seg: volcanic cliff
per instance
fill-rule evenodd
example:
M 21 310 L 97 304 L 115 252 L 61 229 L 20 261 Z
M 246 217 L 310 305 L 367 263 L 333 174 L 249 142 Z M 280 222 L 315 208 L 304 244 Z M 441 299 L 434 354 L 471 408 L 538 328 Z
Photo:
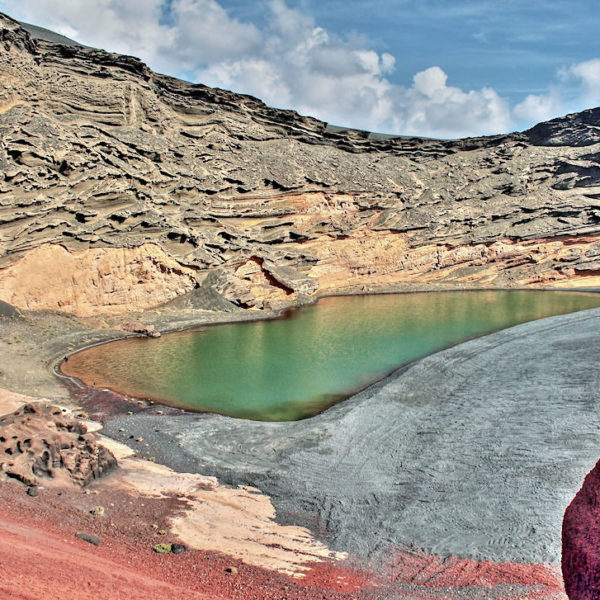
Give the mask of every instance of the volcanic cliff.
M 0 299 L 23 309 L 58 309 L 82 315 L 152 307 L 175 299 L 183 305 L 210 308 L 275 308 L 325 294 L 366 290 L 467 287 L 599 286 L 600 282 L 600 107 L 556 119 L 521 133 L 451 141 L 386 136 L 334 127 L 291 111 L 272 109 L 257 99 L 156 74 L 136 58 L 51 40 L 0 14 Z

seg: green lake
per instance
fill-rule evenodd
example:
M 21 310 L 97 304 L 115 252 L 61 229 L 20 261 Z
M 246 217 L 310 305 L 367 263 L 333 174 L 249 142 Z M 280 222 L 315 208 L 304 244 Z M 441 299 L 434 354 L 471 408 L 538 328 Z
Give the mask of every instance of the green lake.
M 158 339 L 130 338 L 90 348 L 72 356 L 62 367 L 64 372 L 96 387 L 107 387 L 130 395 L 196 411 L 216 412 L 242 418 L 277 421 L 301 419 L 318 413 L 406 363 L 466 339 L 532 320 L 600 306 L 600 294 L 573 292 L 523 291 L 465 291 L 341 297 L 321 299 L 317 304 L 292 311 L 280 319 L 215 325 L 166 335 Z

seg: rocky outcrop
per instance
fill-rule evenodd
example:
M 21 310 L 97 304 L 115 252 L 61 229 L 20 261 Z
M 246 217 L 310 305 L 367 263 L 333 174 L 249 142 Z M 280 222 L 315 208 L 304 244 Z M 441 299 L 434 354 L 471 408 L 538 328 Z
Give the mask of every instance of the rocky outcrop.
M 98 444 L 96 437 L 93 433 L 88 433 L 85 425 L 58 407 L 46 404 L 27 404 L 15 412 L 0 418 L 0 473 L 20 481 L 30 486 L 53 483 L 84 486 L 116 465 L 116 460 L 109 450 Z
M 525 132 L 529 141 L 535 145 L 548 146 L 590 146 L 600 143 L 599 109 L 590 109 L 546 122 L 537 125 Z
M 562 567 L 566 590 L 570 600 L 593 600 L 600 597 L 600 461 L 586 477 L 582 487 L 566 510 L 563 522 L 563 544 Z
M 22 308 L 53 308 L 83 314 L 141 308 L 197 292 L 209 276 L 220 283 L 211 290 L 227 305 L 261 308 L 292 304 L 312 295 L 351 290 L 408 287 L 596 285 L 600 284 L 600 108 L 537 125 L 525 133 L 450 141 L 385 136 L 334 127 L 290 111 L 272 109 L 253 97 L 187 83 L 154 73 L 139 60 L 94 49 L 38 39 L 4 15 L 0 19 L 0 276 L 0 299 Z M 49 278 L 63 281 L 78 260 L 88 277 L 46 294 L 36 282 L 40 248 L 53 257 Z M 123 279 L 114 292 L 106 280 Z
M 28 252 L 18 261 L 1 272 L 2 290 L 0 294 L 10 304 L 31 310 L 48 309 L 58 309 L 83 315 L 89 315 L 99 312 L 137 310 L 157 305 L 194 288 L 202 278 L 195 269 L 182 266 L 153 243 L 131 248 L 94 248 L 87 250 L 71 251 L 57 244 L 44 244 Z
M 16 319 L 20 318 L 19 311 L 9 304 L 4 302 L 0 301 L 0 320 Z

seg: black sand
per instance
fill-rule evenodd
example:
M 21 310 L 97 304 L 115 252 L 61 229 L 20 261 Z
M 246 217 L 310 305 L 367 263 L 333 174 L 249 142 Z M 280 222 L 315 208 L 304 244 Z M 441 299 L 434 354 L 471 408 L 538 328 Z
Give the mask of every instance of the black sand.
M 600 373 L 597 368 L 600 354 L 600 310 L 596 309 L 525 324 L 463 344 L 426 358 L 314 418 L 294 423 L 249 422 L 215 415 L 150 416 L 134 415 L 107 423 L 106 433 L 125 442 L 130 435 L 143 437 L 156 459 L 177 469 L 215 475 L 232 484 L 253 484 L 273 497 L 280 519 L 308 525 L 337 549 L 371 557 L 390 547 L 410 546 L 438 554 L 516 562 L 560 562 L 561 522 L 564 510 L 600 455 Z

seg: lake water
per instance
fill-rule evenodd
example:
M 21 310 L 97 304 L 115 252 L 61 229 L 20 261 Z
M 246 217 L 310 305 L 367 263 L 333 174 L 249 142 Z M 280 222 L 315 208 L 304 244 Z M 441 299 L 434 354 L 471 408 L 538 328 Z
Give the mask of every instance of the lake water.
M 131 338 L 91 348 L 74 355 L 62 367 L 63 372 L 96 387 L 107 387 L 135 397 L 146 398 L 190 410 L 215 412 L 238 417 L 272 421 L 301 419 L 318 413 L 403 364 L 469 338 L 531 320 L 600 306 L 600 294 L 568 292 L 528 291 L 469 291 L 340 297 L 322 299 L 317 304 L 292 311 L 281 319 L 218 325 L 166 335 L 159 339 Z

